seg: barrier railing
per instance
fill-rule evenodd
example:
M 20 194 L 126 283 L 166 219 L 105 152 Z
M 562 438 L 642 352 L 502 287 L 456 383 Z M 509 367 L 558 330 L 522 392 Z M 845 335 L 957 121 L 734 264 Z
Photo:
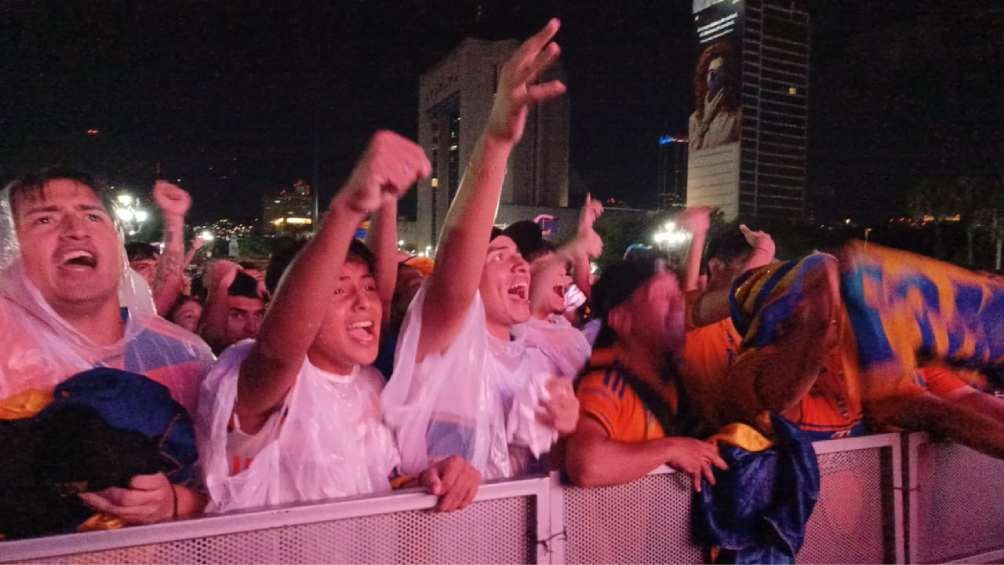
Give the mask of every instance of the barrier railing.
M 662 467 L 638 481 L 616 487 L 584 489 L 561 484 L 558 474 L 482 485 L 476 502 L 463 511 L 445 514 L 427 512 L 436 499 L 417 491 L 215 516 L 112 531 L 83 533 L 0 543 L 0 561 L 68 563 L 291 563 L 295 562 L 418 563 L 478 563 L 701 562 L 701 554 L 690 533 L 690 479 Z M 808 526 L 806 542 L 797 560 L 807 563 L 904 561 L 904 541 L 900 436 L 896 433 L 816 443 L 821 473 L 821 496 Z
M 907 468 L 908 554 L 910 562 L 929 563 L 951 561 L 997 563 L 1004 562 L 1004 491 L 1000 480 L 1004 475 L 1004 461 L 990 457 L 956 444 L 931 442 L 926 434 L 915 433 L 905 436 L 904 447 Z

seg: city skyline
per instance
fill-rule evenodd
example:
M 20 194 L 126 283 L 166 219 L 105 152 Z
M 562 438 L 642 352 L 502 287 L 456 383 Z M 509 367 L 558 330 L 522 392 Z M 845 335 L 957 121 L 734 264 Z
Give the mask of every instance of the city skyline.
M 9 56 L 0 70 L 11 88 L 0 114 L 0 175 L 8 177 L 25 168 L 61 161 L 110 175 L 108 181 L 142 192 L 159 166 L 162 176 L 179 181 L 194 195 L 193 222 L 228 216 L 240 221 L 260 216 L 261 195 L 300 178 L 319 183 L 323 206 L 345 176 L 373 130 L 384 127 L 415 137 L 418 76 L 467 36 L 494 39 L 525 36 L 552 14 L 565 23 L 559 35 L 571 98 L 571 205 L 587 191 L 646 207 L 657 205 L 658 136 L 685 132 L 692 101 L 690 82 L 695 52 L 689 2 L 650 5 L 561 2 L 462 2 L 428 1 L 402 7 L 395 3 L 253 9 L 215 6 L 192 10 L 176 2 L 112 9 L 16 2 L 5 9 L 3 41 Z M 1002 110 L 994 101 L 995 75 L 1002 70 L 999 5 L 977 0 L 960 9 L 931 1 L 882 3 L 852 10 L 836 0 L 824 0 L 810 5 L 813 24 L 813 100 L 810 117 L 809 183 L 815 208 L 820 197 L 878 212 L 895 213 L 901 193 L 923 177 L 1002 174 L 993 147 L 1000 147 Z

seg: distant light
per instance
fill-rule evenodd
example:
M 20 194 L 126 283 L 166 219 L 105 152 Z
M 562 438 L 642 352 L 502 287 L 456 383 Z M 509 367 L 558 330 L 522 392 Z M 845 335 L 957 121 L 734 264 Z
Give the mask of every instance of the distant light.
M 274 203 L 278 204 L 282 201 L 278 200 L 275 200 Z
M 437 177 L 433 177 L 430 182 L 432 188 L 437 188 L 439 184 L 438 179 Z
M 398 241 L 397 243 L 398 247 L 402 247 L 405 245 L 405 241 L 403 239 Z
M 132 210 L 128 208 L 117 208 L 116 211 L 116 216 L 121 220 L 125 222 L 130 222 L 134 219 L 134 214 Z
M 851 218 L 846 218 L 844 222 L 846 226 L 847 225 L 851 224 Z
M 144 222 L 148 219 L 149 215 L 147 211 L 143 209 L 137 209 L 134 213 L 134 217 L 136 221 L 141 223 Z
M 116 199 L 118 203 L 124 206 L 130 206 L 133 201 L 132 195 L 125 193 L 121 193 L 117 195 Z
M 449 151 L 454 151 L 458 150 L 458 146 L 457 144 L 453 144 L 449 146 Z
M 100 132 L 100 130 L 96 128 L 91 128 L 85 131 L 88 136 L 97 136 Z
M 659 145 L 665 145 L 675 143 L 689 143 L 689 140 L 687 138 L 677 137 L 666 135 L 664 135 L 659 137 Z
M 302 225 L 311 224 L 312 222 L 311 218 L 296 217 L 288 217 L 284 219 L 287 224 Z
M 208 230 L 204 230 L 198 235 L 202 240 L 206 242 L 213 241 L 215 238 L 214 234 Z
M 674 221 L 667 221 L 652 237 L 653 242 L 661 246 L 670 248 L 680 246 L 690 238 L 690 234 L 685 230 L 678 229 Z
M 798 91 L 796 87 L 789 87 L 788 90 L 788 94 L 792 96 L 797 95 L 798 93 Z

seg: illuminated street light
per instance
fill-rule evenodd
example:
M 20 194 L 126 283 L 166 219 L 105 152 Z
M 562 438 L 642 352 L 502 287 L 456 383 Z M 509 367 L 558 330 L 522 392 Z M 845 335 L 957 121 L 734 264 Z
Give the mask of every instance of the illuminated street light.
M 115 201 L 114 214 L 120 223 L 124 233 L 128 236 L 136 235 L 141 229 L 143 223 L 149 219 L 149 213 L 140 206 L 140 200 L 130 194 L 122 191 L 115 196 Z
M 117 195 L 116 199 L 118 203 L 123 206 L 131 206 L 133 202 L 133 196 L 127 193 L 121 193 Z
M 205 242 L 212 242 L 215 238 L 214 234 L 208 230 L 203 230 L 198 236 Z
M 690 237 L 689 232 L 678 228 L 675 222 L 668 221 L 661 226 L 659 230 L 654 233 L 652 239 L 655 244 L 663 248 L 674 248 L 683 245 Z

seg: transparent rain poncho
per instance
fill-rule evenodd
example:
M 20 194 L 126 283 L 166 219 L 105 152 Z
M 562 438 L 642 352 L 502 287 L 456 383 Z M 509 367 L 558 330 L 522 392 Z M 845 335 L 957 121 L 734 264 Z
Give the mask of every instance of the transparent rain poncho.
M 233 456 L 228 449 L 241 365 L 251 351 L 255 341 L 245 340 L 226 350 L 203 384 L 197 427 L 200 456 L 211 501 L 206 511 L 219 512 L 390 491 L 390 475 L 398 465 L 399 458 L 392 434 L 380 418 L 379 396 L 384 377 L 373 367 L 356 368 L 352 375 L 337 375 L 321 370 L 305 359 L 296 380 L 283 405 L 272 415 L 277 433 L 269 437 L 247 466 L 239 470 L 231 468 Z
M 555 374 L 573 380 L 585 366 L 590 358 L 592 348 L 585 334 L 570 323 L 564 316 L 552 314 L 545 319 L 531 318 L 526 322 L 517 326 L 527 344 L 540 350 L 553 365 Z
M 119 303 L 126 321 L 123 338 L 113 344 L 105 346 L 95 344 L 54 311 L 25 273 L 10 200 L 10 186 L 0 191 L 0 340 L 5 344 L 0 354 L 0 400 L 31 389 L 51 390 L 60 382 L 80 371 L 104 366 L 142 374 L 166 386 L 177 401 L 194 414 L 199 382 L 213 361 L 212 353 L 200 338 L 157 316 L 150 291 L 144 280 L 129 267 L 119 229 L 118 260 L 121 264 L 121 274 L 118 286 Z
M 540 401 L 547 398 L 546 382 L 552 378 L 551 365 L 540 351 L 525 344 L 519 337 L 509 342 L 502 342 L 490 336 L 486 327 L 485 310 L 479 291 L 472 302 L 457 336 L 445 351 L 427 356 L 420 364 L 415 362 L 421 328 L 422 310 L 427 289 L 426 284 L 415 297 L 404 320 L 395 356 L 394 372 L 382 395 L 384 419 L 395 432 L 401 451 L 403 472 L 417 473 L 434 461 L 452 455 L 462 456 L 481 472 L 485 479 L 512 477 L 524 471 L 527 463 L 525 452 L 538 457 L 549 450 L 559 435 L 554 429 L 539 422 L 537 417 Z

